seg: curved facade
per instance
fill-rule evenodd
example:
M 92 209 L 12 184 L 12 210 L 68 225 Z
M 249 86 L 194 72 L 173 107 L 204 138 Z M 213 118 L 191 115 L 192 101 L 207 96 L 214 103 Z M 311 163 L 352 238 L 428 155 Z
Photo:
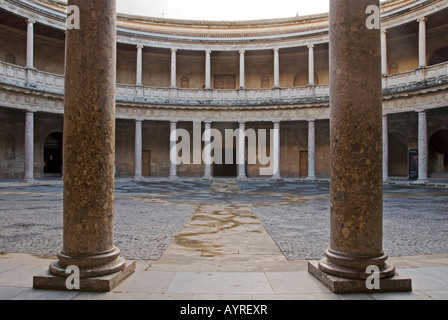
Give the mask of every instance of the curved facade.
M 116 166 L 117 176 L 147 177 L 152 176 L 190 177 L 231 176 L 242 178 L 264 176 L 303 178 L 327 177 L 329 172 L 329 84 L 328 15 L 320 15 L 272 20 L 231 22 L 171 20 L 119 15 L 117 34 L 117 75 Z M 448 172 L 448 0 L 391 0 L 382 4 L 382 28 L 384 177 L 418 175 L 421 180 L 445 176 Z M 60 1 L 14 0 L 0 0 L 0 178 L 21 178 L 28 179 L 61 175 L 64 89 L 64 72 L 66 9 Z M 246 158 L 244 165 L 222 164 L 205 165 L 200 153 L 208 143 L 207 135 L 201 136 L 209 127 L 222 134 L 221 146 L 215 145 L 215 163 L 220 151 Z M 171 133 L 190 134 L 190 164 L 172 164 L 170 160 L 170 137 Z M 269 159 L 269 165 L 259 157 L 251 159 L 252 154 L 260 155 L 258 142 L 265 131 L 268 143 L 263 155 Z M 236 128 L 255 133 L 255 140 L 238 140 Z M 419 167 L 412 168 L 414 156 L 419 156 Z M 230 128 L 235 136 L 225 134 Z

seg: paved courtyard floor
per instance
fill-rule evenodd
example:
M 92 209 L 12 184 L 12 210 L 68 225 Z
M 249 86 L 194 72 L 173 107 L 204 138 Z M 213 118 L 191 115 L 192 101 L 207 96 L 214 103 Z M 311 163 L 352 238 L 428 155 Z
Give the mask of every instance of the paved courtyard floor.
M 170 181 L 166 180 L 137 182 L 123 179 L 116 182 L 115 219 L 115 242 L 126 259 L 137 260 L 137 272 L 111 293 L 103 294 L 41 291 L 31 289 L 33 276 L 45 270 L 62 247 L 62 183 L 58 181 L 41 181 L 34 185 L 18 183 L 0 183 L 0 293 L 0 299 L 65 299 L 277 299 L 316 299 L 377 298 L 448 299 L 448 189 L 422 186 L 384 185 L 384 248 L 401 275 L 412 277 L 415 291 L 403 294 L 334 295 L 306 272 L 307 260 L 319 260 L 329 245 L 329 184 L 324 182 L 252 181 L 240 181 L 225 179 L 212 181 L 192 180 Z

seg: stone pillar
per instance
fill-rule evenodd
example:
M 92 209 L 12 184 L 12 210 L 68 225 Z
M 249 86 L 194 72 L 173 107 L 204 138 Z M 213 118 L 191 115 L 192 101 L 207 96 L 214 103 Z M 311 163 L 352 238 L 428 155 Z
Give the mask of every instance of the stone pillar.
M 372 5 L 380 6 L 379 0 L 339 0 L 330 2 L 330 119 L 331 123 L 330 136 L 331 165 L 330 174 L 330 248 L 326 251 L 325 256 L 318 264 L 309 263 L 309 271 L 335 292 L 369 292 L 365 281 L 371 274 L 370 267 L 374 269 L 379 278 L 384 279 L 394 276 L 395 268 L 386 263 L 387 257 L 382 248 L 382 212 L 383 206 L 382 159 L 381 155 L 382 143 L 382 91 L 380 30 L 366 28 L 366 8 Z M 390 290 L 389 284 L 381 281 L 381 290 Z
M 276 180 L 281 179 L 280 168 L 280 122 L 274 122 L 273 139 L 273 152 L 272 150 L 273 158 L 273 174 L 272 179 Z
M 315 84 L 315 80 L 314 75 L 315 71 L 314 62 L 314 45 L 308 45 L 309 51 L 309 61 L 308 65 L 309 77 L 309 86 L 314 86 Z
M 384 29 L 384 30 L 381 31 L 381 46 L 382 66 L 382 73 L 383 75 L 387 75 L 388 73 L 388 60 L 387 39 L 387 35 L 388 31 Z
M 140 120 L 136 120 L 135 123 L 135 164 L 134 179 L 137 180 L 142 180 L 143 177 L 142 172 L 142 121 Z
M 171 88 L 177 88 L 177 78 L 176 80 L 177 72 L 177 68 L 176 55 L 177 49 L 171 49 Z
M 143 58 L 142 53 L 143 47 L 142 45 L 138 45 L 137 48 L 137 54 L 136 79 L 136 84 L 137 86 L 141 86 L 142 84 L 142 60 Z
M 426 111 L 422 111 L 418 113 L 418 178 L 417 183 L 424 183 L 428 182 L 428 145 L 427 122 L 427 115 Z
M 211 88 L 211 52 L 210 50 L 206 50 L 205 52 L 206 56 L 205 81 L 205 88 L 206 90 L 210 90 Z
M 388 117 L 387 115 L 383 115 L 382 122 L 382 129 L 383 135 L 382 133 L 383 139 L 383 182 L 388 182 L 389 180 L 389 172 L 388 170 L 389 160 L 388 131 Z
M 239 51 L 240 55 L 240 89 L 245 89 L 245 51 L 243 50 L 241 50 Z
M 246 131 L 245 126 L 245 122 L 239 122 L 238 143 L 238 179 L 246 179 L 247 177 L 246 172 L 245 159 L 246 141 L 245 136 L 246 138 L 245 131 Z
M 316 180 L 315 169 L 315 158 L 316 160 L 315 153 L 315 121 L 308 121 L 308 175 L 307 180 Z
M 120 251 L 114 244 L 114 191 L 116 66 L 116 3 L 112 0 L 97 0 L 93 1 L 69 0 L 67 5 L 77 5 L 80 9 L 81 29 L 67 30 L 66 46 L 64 132 L 63 249 L 58 255 L 58 261 L 50 264 L 50 271 L 53 277 L 47 275 L 34 277 L 34 288 L 47 289 L 67 289 L 64 279 L 72 274 L 65 269 L 72 265 L 79 269 L 81 291 L 109 291 L 135 269 L 135 262 L 129 265 L 120 255 Z
M 176 162 L 178 150 L 177 149 L 177 123 L 173 120 L 170 124 L 170 171 L 169 178 L 172 179 L 177 179 L 177 164 Z
M 26 60 L 26 67 L 32 69 L 34 68 L 34 25 L 35 21 L 29 19 L 25 22 L 27 22 L 27 39 Z
M 416 21 L 419 22 L 419 68 L 424 67 L 426 67 L 427 63 L 426 62 L 426 23 L 427 19 L 428 18 L 424 17 Z
M 25 128 L 24 157 L 25 161 L 24 162 L 24 168 L 25 168 L 23 181 L 29 183 L 35 182 L 34 175 L 34 112 L 27 111 L 25 118 Z
M 280 88 L 279 75 L 280 68 L 279 65 L 279 48 L 275 48 L 274 51 L 274 88 Z
M 204 141 L 204 149 L 208 149 L 208 152 L 204 152 L 204 175 L 203 179 L 204 179 L 208 180 L 213 178 L 212 173 L 212 163 L 210 151 L 211 137 L 211 122 L 205 122 Z

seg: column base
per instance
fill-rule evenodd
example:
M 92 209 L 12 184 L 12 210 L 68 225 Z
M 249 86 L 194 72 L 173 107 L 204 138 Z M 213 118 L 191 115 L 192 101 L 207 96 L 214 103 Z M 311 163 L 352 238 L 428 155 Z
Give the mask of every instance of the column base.
M 317 179 L 317 177 L 315 176 L 309 176 L 304 180 L 311 181 L 316 181 Z
M 339 294 L 358 293 L 373 293 L 396 292 L 408 292 L 412 291 L 412 283 L 411 279 L 406 278 L 396 275 L 390 278 L 379 280 L 379 289 L 369 289 L 366 284 L 366 280 L 360 280 L 348 279 L 327 274 L 321 270 L 320 270 L 318 262 L 308 262 L 308 272 L 325 285 L 331 292 Z
M 413 184 L 420 185 L 424 185 L 428 183 L 430 181 L 427 179 L 422 179 L 420 180 L 421 179 L 417 180 L 411 183 Z
M 281 176 L 277 175 L 275 175 L 271 177 L 271 180 L 276 181 L 282 181 L 283 180 Z
M 241 176 L 237 176 L 237 180 L 246 180 L 248 177 L 245 175 Z
M 132 274 L 135 270 L 136 265 L 135 261 L 126 261 L 126 265 L 122 270 L 112 274 L 103 276 L 88 278 L 80 278 L 80 290 L 68 290 L 66 284 L 66 277 L 52 275 L 49 270 L 42 274 L 43 275 L 34 276 L 33 281 L 33 289 L 56 290 L 71 291 L 94 292 L 108 292 L 114 289 L 118 285 Z
M 28 183 L 36 183 L 37 181 L 36 179 L 32 178 L 25 178 L 23 179 L 19 182 Z
M 180 178 L 176 175 L 170 175 L 168 178 L 168 179 L 173 180 L 177 180 Z
M 144 180 L 143 176 L 134 176 L 133 180 L 137 182 L 142 181 Z
M 205 180 L 213 180 L 213 176 L 209 175 L 205 176 L 204 175 L 202 179 Z

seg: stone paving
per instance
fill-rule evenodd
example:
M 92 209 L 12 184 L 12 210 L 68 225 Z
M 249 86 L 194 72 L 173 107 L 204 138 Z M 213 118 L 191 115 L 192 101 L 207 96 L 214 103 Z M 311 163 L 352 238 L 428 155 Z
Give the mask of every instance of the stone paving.
M 138 182 L 119 180 L 116 184 L 115 219 L 115 240 L 125 259 L 158 260 L 171 244 L 177 245 L 177 251 L 188 250 L 191 254 L 194 248 L 202 248 L 196 253 L 204 258 L 237 253 L 238 247 L 262 249 L 256 242 L 256 238 L 247 239 L 239 244 L 231 243 L 219 243 L 215 235 L 235 231 L 240 224 L 261 221 L 263 228 L 251 231 L 253 237 L 260 232 L 267 232 L 273 239 L 272 244 L 263 244 L 273 257 L 279 257 L 283 255 L 289 260 L 320 259 L 329 244 L 329 183 L 218 180 L 212 181 L 192 180 L 170 181 L 166 180 Z M 448 190 L 421 186 L 386 185 L 384 189 L 384 249 L 392 257 L 448 253 Z M 58 181 L 40 181 L 36 186 L 17 183 L 0 184 L 0 252 L 26 253 L 44 255 L 54 255 L 62 249 L 62 183 Z M 209 229 L 200 236 L 195 234 L 194 224 L 209 225 Z

